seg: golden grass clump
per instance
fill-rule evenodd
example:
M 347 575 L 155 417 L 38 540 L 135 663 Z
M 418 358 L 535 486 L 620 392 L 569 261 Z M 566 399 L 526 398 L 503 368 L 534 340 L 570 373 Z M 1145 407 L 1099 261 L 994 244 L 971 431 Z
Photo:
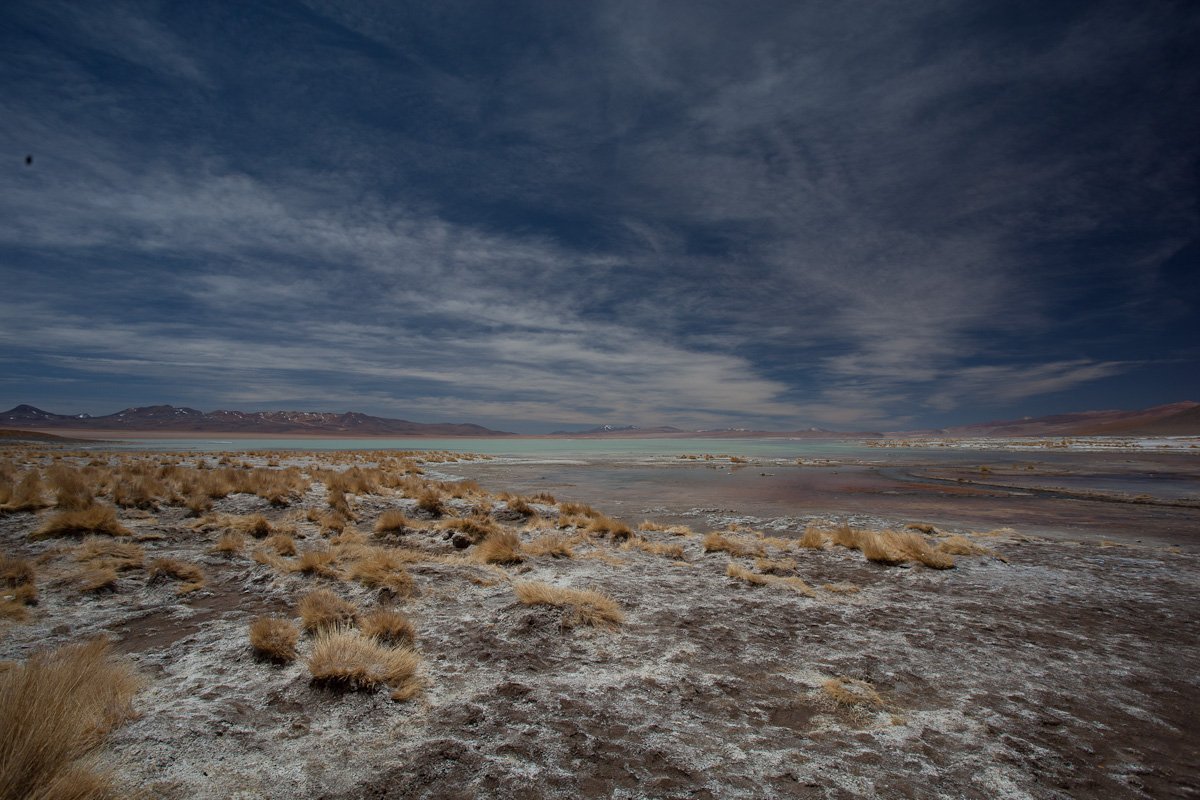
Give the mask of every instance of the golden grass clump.
M 821 587 L 826 591 L 831 593 L 854 594 L 861 592 L 861 588 L 855 584 L 848 582 L 838 584 L 826 583 Z
M 803 536 L 798 540 L 797 545 L 803 548 L 819 549 L 824 547 L 826 540 L 825 532 L 813 525 L 808 525 Z
M 361 621 L 360 628 L 364 635 L 391 644 L 402 644 L 411 645 L 416 639 L 416 629 L 408 616 L 398 608 L 387 606 L 382 606 L 374 609 L 365 615 Z
M 481 541 L 500 532 L 500 528 L 492 518 L 474 514 L 467 517 L 448 519 L 438 524 L 438 528 L 441 530 L 454 532 L 453 539 L 455 546 L 461 548 Z
M 25 663 L 0 672 L 0 796 L 1 800 L 38 799 L 106 800 L 121 797 L 114 770 L 98 757 L 107 733 L 135 715 L 131 700 L 143 683 L 129 665 L 111 654 L 109 642 L 100 638 L 89 642 L 36 653 Z
M 828 702 L 836 708 L 854 708 L 866 710 L 876 710 L 885 707 L 885 702 L 883 698 L 872 684 L 863 680 L 843 676 L 839 676 L 827 680 L 822 683 L 821 687 Z
M 949 569 L 955 566 L 953 558 L 947 553 L 934 550 L 921 534 L 910 532 L 898 532 L 890 530 L 885 530 L 879 534 L 879 538 L 885 543 L 886 547 L 901 554 L 905 560 L 918 562 L 934 569 Z
M 296 647 L 299 637 L 299 630 L 290 620 L 261 614 L 251 622 L 248 631 L 250 645 L 263 657 L 279 662 L 291 662 L 296 656 Z
M 517 581 L 513 585 L 516 596 L 526 605 L 546 604 L 566 610 L 562 622 L 563 626 L 587 625 L 595 627 L 614 627 L 624 623 L 624 615 L 616 601 L 604 592 L 594 589 L 576 590 L 534 581 Z
M 170 577 L 181 582 L 175 591 L 179 594 L 186 594 L 202 588 L 205 584 L 205 577 L 203 571 L 197 566 L 172 558 L 159 558 L 150 564 L 150 576 L 152 580 L 164 577 Z
M 608 535 L 615 539 L 626 539 L 634 534 L 632 530 L 626 523 L 595 511 L 585 529 L 589 534 Z
M 937 532 L 935 527 L 933 525 L 926 523 L 910 523 L 904 526 L 904 530 L 909 531 L 914 531 L 925 534 L 934 534 Z
M 230 530 L 243 535 L 260 539 L 271 535 L 274 531 L 269 521 L 261 514 L 253 514 L 229 518 L 227 523 Z
M 350 579 L 359 581 L 365 586 L 389 589 L 398 595 L 406 597 L 416 594 L 418 585 L 403 565 L 412 562 L 411 558 L 407 558 L 402 552 L 387 548 L 365 548 L 349 566 L 347 574 Z
M 35 581 L 36 572 L 31 562 L 25 559 L 0 552 L 0 619 L 8 619 L 20 622 L 27 617 L 26 606 L 35 604 L 38 600 Z
M 310 631 L 315 631 L 323 628 L 353 623 L 359 614 L 356 606 L 326 589 L 319 589 L 308 593 L 301 598 L 298 607 L 304 629 Z
M 15 486 L 5 482 L 0 482 L 0 513 L 12 513 L 26 511 L 36 511 L 47 507 L 51 505 L 44 497 L 45 486 L 40 473 L 35 469 L 30 469 Z
M 684 559 L 685 555 L 684 549 L 681 545 L 656 542 L 649 541 L 640 536 L 635 535 L 628 538 L 620 548 L 624 550 L 636 547 L 652 555 L 662 556 L 678 560 Z
M 568 537 L 558 533 L 552 533 L 541 536 L 524 545 L 524 549 L 527 554 L 533 556 L 549 556 L 559 558 L 575 558 L 575 552 L 572 545 L 575 541 L 575 537 Z
M 731 533 L 725 534 L 711 531 L 703 541 L 703 547 L 706 553 L 715 552 L 727 552 L 734 556 L 747 556 L 766 557 L 766 553 L 763 547 L 757 543 L 751 544 L 744 539 Z
M 961 535 L 956 534 L 948 537 L 936 546 L 937 551 L 951 555 L 962 555 L 966 556 L 989 555 L 1005 561 L 1008 560 L 994 550 L 974 542 Z
M 418 528 L 418 524 L 407 516 L 404 512 L 398 509 L 390 509 L 383 512 L 375 524 L 374 529 L 375 536 L 385 536 L 391 534 L 403 534 L 406 530 Z
M 807 597 L 815 597 L 815 592 L 803 580 L 795 576 L 783 577 L 767 574 L 758 574 L 732 561 L 727 564 L 726 573 L 728 577 L 741 580 L 754 585 L 784 585 Z
M 144 551 L 140 546 L 133 543 L 100 537 L 89 537 L 71 551 L 76 560 L 85 562 L 94 567 L 110 567 L 115 570 L 122 571 L 141 568 L 144 562 Z
M 536 503 L 553 506 L 556 505 L 556 501 L 553 495 L 546 492 L 540 492 L 531 496 L 529 499 Z
M 295 555 L 297 552 L 295 541 L 291 535 L 281 532 L 277 532 L 266 538 L 263 542 L 263 546 L 272 549 L 277 555 Z
M 436 487 L 430 486 L 426 486 L 417 493 L 417 508 L 421 511 L 434 517 L 440 517 L 446 512 L 441 493 Z
M 55 495 L 55 505 L 61 509 L 81 510 L 86 508 L 94 503 L 94 496 L 91 485 L 85 476 L 78 470 L 61 465 L 55 465 L 47 473 L 48 482 Z
M 112 507 L 98 504 L 81 510 L 66 510 L 59 512 L 45 522 L 37 529 L 29 534 L 29 538 L 36 540 L 71 535 L 94 534 L 103 534 L 111 536 L 129 536 L 132 532 L 120 524 Z
M 342 574 L 337 565 L 338 560 L 332 551 L 320 549 L 312 549 L 301 552 L 296 560 L 291 566 L 291 571 L 312 575 L 337 579 L 341 578 Z
M 376 639 L 349 628 L 335 628 L 321 632 L 313 643 L 312 653 L 306 660 L 314 684 L 344 691 L 371 691 L 383 685 L 393 687 L 392 698 L 399 701 L 410 699 L 421 689 L 417 671 L 421 661 L 414 651 L 404 646 L 388 647 Z
M 474 554 L 475 558 L 482 563 L 503 564 L 512 564 L 524 562 L 522 542 L 516 534 L 506 531 L 492 533 L 476 546 Z
M 505 504 L 507 509 L 523 516 L 533 516 L 536 512 L 534 508 L 528 503 L 526 499 L 518 496 L 512 496 L 506 500 Z
M 245 543 L 245 537 L 238 533 L 234 532 L 228 532 L 221 535 L 211 551 L 215 553 L 232 554 L 239 552 Z
M 797 562 L 793 559 L 778 559 L 756 558 L 755 563 L 755 567 L 760 573 L 784 576 L 792 574 L 797 566 Z
M 583 503 L 565 501 L 557 503 L 557 507 L 561 516 L 590 517 L 599 516 L 600 512 Z

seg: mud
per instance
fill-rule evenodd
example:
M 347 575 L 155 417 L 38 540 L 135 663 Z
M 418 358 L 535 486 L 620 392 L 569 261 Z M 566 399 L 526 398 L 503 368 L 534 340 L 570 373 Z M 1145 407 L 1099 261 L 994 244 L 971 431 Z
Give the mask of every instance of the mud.
M 217 534 L 192 532 L 182 509 L 121 513 L 151 559 L 166 555 L 202 565 L 206 588 L 185 596 L 137 571 L 123 574 L 112 592 L 84 596 L 71 581 L 70 540 L 28 541 L 26 535 L 47 513 L 0 516 L 0 542 L 8 553 L 39 558 L 39 604 L 24 623 L 9 623 L 0 631 L 0 659 L 23 659 L 32 651 L 107 632 L 150 680 L 138 700 L 141 717 L 116 731 L 108 746 L 129 787 L 161 798 L 763 798 L 1083 798 L 1196 797 L 1200 792 L 1200 694 L 1197 686 L 1200 556 L 1137 540 L 1142 529 L 1182 540 L 1195 534 L 1186 508 L 1049 497 L 1032 511 L 1043 534 L 1077 502 L 1119 507 L 1100 534 L 1072 538 L 1087 516 L 1050 540 L 1023 529 L 974 538 L 1002 556 L 957 556 L 955 569 L 878 565 L 840 546 L 814 550 L 764 544 L 770 557 L 796 560 L 795 574 L 816 589 L 812 598 L 780 585 L 754 586 L 726 577 L 727 552 L 705 553 L 700 538 L 645 531 L 647 541 L 683 545 L 682 562 L 603 538 L 576 547 L 576 558 L 530 557 L 517 566 L 487 567 L 445 559 L 410 566 L 420 592 L 403 603 L 417 627 L 425 689 L 416 700 L 395 703 L 386 692 L 337 694 L 311 686 L 303 660 L 280 666 L 256 658 L 247 641 L 246 626 L 260 612 L 297 616 L 296 601 L 307 589 L 324 585 L 365 609 L 396 599 L 349 581 L 282 573 L 240 554 L 209 554 Z M 580 497 L 636 526 L 642 519 L 686 522 L 698 531 L 726 528 L 732 520 L 774 537 L 796 539 L 811 519 L 881 523 L 934 522 L 942 533 L 983 533 L 1005 521 L 1013 489 L 952 484 L 945 497 L 919 487 L 941 485 L 909 466 L 900 477 L 862 466 L 853 481 L 872 490 L 843 495 L 829 467 L 821 473 L 846 510 L 822 495 L 808 510 L 768 499 L 757 516 L 744 497 L 709 493 L 709 505 L 690 495 Z M 562 611 L 518 602 L 513 579 L 604 590 L 619 602 L 627 621 L 612 630 L 565 626 Z M 323 537 L 296 514 L 325 501 L 318 482 L 304 498 L 283 509 L 243 494 L 216 501 L 218 513 L 262 513 L 278 523 L 291 516 L 308 547 Z M 487 490 L 547 488 L 520 466 L 428 466 L 427 477 L 477 475 Z M 350 497 L 365 532 L 386 508 L 415 512 L 413 500 L 387 493 Z M 836 677 L 865 681 L 879 693 L 879 704 L 837 705 L 823 686 Z M 454 549 L 434 534 L 410 533 L 395 543 L 443 554 Z M 874 490 L 888 481 L 916 492 L 901 505 Z M 849 583 L 861 591 L 842 594 L 821 587 Z M 583 480 L 554 494 L 587 490 Z M 939 497 L 918 515 L 923 497 Z M 537 505 L 549 521 L 554 507 Z

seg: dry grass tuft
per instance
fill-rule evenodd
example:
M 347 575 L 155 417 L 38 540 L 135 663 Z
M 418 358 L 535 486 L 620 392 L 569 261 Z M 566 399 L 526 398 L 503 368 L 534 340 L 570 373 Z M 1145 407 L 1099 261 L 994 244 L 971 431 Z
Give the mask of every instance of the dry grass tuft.
M 415 627 L 407 615 L 398 608 L 390 607 L 377 607 L 367 614 L 361 621 L 361 629 L 364 635 L 371 637 L 390 644 L 401 644 L 410 645 L 415 641 L 416 635 Z
M 239 552 L 245 543 L 245 537 L 238 533 L 234 532 L 228 532 L 220 536 L 211 551 L 215 553 L 233 554 Z
M 323 628 L 353 623 L 358 615 L 357 607 L 328 590 L 320 589 L 308 593 L 301 598 L 298 607 L 304 629 L 310 631 L 315 631 Z
M 531 506 L 530 506 L 526 499 L 518 496 L 514 496 L 507 499 L 505 504 L 507 509 L 523 516 L 533 516 L 537 511 Z
M 537 503 L 552 506 L 556 505 L 556 500 L 553 495 L 546 492 L 540 492 L 531 496 L 530 500 Z
M 488 536 L 477 546 L 474 555 L 475 559 L 483 563 L 502 564 L 512 564 L 524 562 L 522 543 L 517 535 L 508 531 L 494 533 Z
M 944 552 L 940 552 L 931 548 L 929 544 L 920 534 L 912 532 L 903 533 L 889 530 L 885 530 L 879 534 L 879 538 L 884 544 L 887 549 L 900 553 L 905 560 L 918 562 L 934 569 L 949 569 L 955 566 L 953 558 Z
M 36 511 L 52 505 L 42 496 L 45 489 L 40 473 L 36 470 L 29 470 L 15 486 L 0 481 L 0 513 L 12 513 L 26 511 Z
M 602 535 L 609 534 L 612 538 L 621 540 L 626 539 L 633 535 L 632 529 L 625 523 L 603 514 L 595 512 L 588 523 L 585 529 L 589 534 Z
M 797 545 L 803 548 L 820 549 L 824 547 L 826 540 L 825 532 L 813 525 L 809 525 L 806 529 L 804 535 L 798 540 Z
M 904 530 L 909 531 L 914 531 L 926 534 L 934 534 L 937 532 L 935 527 L 933 525 L 926 523 L 912 523 L 905 525 Z
M 780 577 L 773 575 L 767 575 L 755 573 L 732 561 L 727 564 L 726 573 L 728 577 L 738 579 L 754 585 L 784 585 L 807 597 L 815 597 L 815 592 L 804 581 L 797 577 Z
M 274 661 L 284 663 L 292 661 L 296 656 L 296 647 L 299 637 L 299 629 L 289 620 L 277 617 L 263 615 L 255 618 L 250 625 L 248 633 L 251 645 L 262 656 Z
M 557 504 L 560 516 L 574 516 L 589 517 L 599 516 L 600 512 L 583 503 L 564 501 Z
M 853 708 L 865 710 L 875 710 L 882 709 L 885 705 L 885 701 L 872 684 L 866 681 L 843 676 L 839 676 L 823 682 L 821 687 L 828 702 L 836 708 Z
M 8 555 L 0 552 L 0 619 L 21 621 L 27 618 L 26 606 L 37 604 L 37 592 L 35 583 L 36 573 L 34 567 L 28 560 Z
M 275 533 L 265 539 L 262 546 L 272 549 L 277 554 L 281 556 L 290 555 L 295 555 L 297 552 L 296 544 L 292 536 L 286 533 Z
M 159 558 L 150 564 L 150 576 L 152 581 L 165 576 L 181 581 L 176 590 L 178 594 L 186 594 L 202 588 L 205 584 L 205 577 L 203 571 L 197 566 L 172 558 Z
M 467 517 L 446 520 L 438 524 L 438 529 L 452 532 L 452 541 L 455 546 L 461 549 L 471 545 L 476 544 L 493 535 L 500 533 L 500 529 L 496 522 L 491 517 L 474 514 Z
M 410 555 L 411 551 L 404 551 L 388 548 L 363 548 L 349 566 L 347 575 L 350 579 L 360 581 L 364 586 L 388 589 L 400 596 L 408 597 L 417 594 L 416 582 L 403 566 L 407 563 L 414 563 Z
M 417 493 L 417 508 L 421 511 L 433 517 L 441 517 L 445 512 L 445 508 L 441 494 L 436 487 L 430 486 L 426 486 Z
M 375 536 L 383 536 L 391 534 L 403 534 L 406 530 L 418 528 L 419 525 L 398 509 L 391 509 L 383 512 L 374 527 Z
M 117 572 L 112 566 L 88 566 L 76 574 L 75 578 L 80 584 L 80 591 L 88 593 L 96 593 L 113 589 L 119 577 Z
M 30 534 L 29 538 L 37 540 L 70 535 L 101 534 L 112 536 L 129 536 L 131 532 L 119 523 L 114 510 L 111 506 L 94 505 L 82 510 L 68 510 L 59 512 Z
M 83 644 L 67 646 L 33 655 L 26 663 L 0 672 L 0 798 L 11 800 L 22 798 L 88 800 L 106 800 L 121 797 L 113 769 L 102 764 L 98 753 L 108 732 L 135 715 L 130 701 L 142 683 L 131 667 L 111 654 L 109 642 L 99 639 Z
M 755 567 L 760 573 L 784 576 L 793 574 L 798 562 L 792 559 L 777 559 L 757 558 L 755 561 Z
M 686 553 L 681 545 L 652 542 L 638 536 L 631 536 L 620 548 L 624 550 L 636 547 L 652 555 L 662 556 L 678 560 L 684 559 Z
M 624 616 L 615 600 L 603 592 L 595 589 L 579 590 L 553 586 L 542 582 L 514 582 L 513 588 L 518 598 L 526 605 L 546 604 L 566 610 L 562 622 L 563 626 L 587 625 L 595 627 L 613 627 L 623 624 Z
M 314 549 L 301 552 L 298 558 L 291 566 L 291 571 L 335 579 L 339 579 L 343 576 L 337 566 L 337 559 L 332 551 Z
M 71 551 L 76 560 L 86 562 L 93 567 L 109 567 L 118 571 L 142 568 L 144 561 L 144 549 L 133 543 L 98 537 L 89 537 Z
M 417 671 L 421 662 L 416 653 L 407 647 L 387 647 L 375 639 L 348 628 L 326 630 L 314 641 L 312 654 L 306 662 L 315 684 L 344 691 L 370 691 L 384 684 L 393 688 L 392 699 L 408 700 L 421 689 Z
M 962 555 L 967 556 L 988 555 L 1007 562 L 1007 558 L 1001 555 L 994 550 L 971 541 L 963 536 L 955 534 L 948 537 L 937 545 L 936 550 L 951 555 Z
M 824 584 L 822 588 L 827 591 L 832 593 L 853 594 L 861 592 L 861 588 L 853 583 L 845 582 L 846 583 L 836 584 L 828 583 Z
M 575 537 L 568 537 L 558 533 L 552 533 L 540 537 L 525 545 L 524 546 L 525 552 L 532 556 L 546 556 L 566 558 L 575 558 L 575 552 L 572 546 L 575 542 Z
M 752 544 L 734 534 L 724 534 L 716 532 L 710 532 L 703 541 L 703 547 L 706 553 L 713 552 L 727 552 L 734 556 L 747 556 L 766 557 L 766 553 L 763 547 L 757 543 Z
M 254 514 L 231 518 L 228 523 L 231 530 L 238 533 L 260 539 L 270 536 L 274 531 L 269 521 L 261 514 Z

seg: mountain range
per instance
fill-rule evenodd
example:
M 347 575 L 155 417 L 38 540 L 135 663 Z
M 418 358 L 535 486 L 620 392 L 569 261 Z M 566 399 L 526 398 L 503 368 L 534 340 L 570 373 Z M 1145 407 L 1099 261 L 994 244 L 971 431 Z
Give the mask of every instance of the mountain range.
M 419 423 L 358 413 L 202 411 L 165 405 L 131 408 L 104 416 L 54 414 L 27 404 L 0 413 L 0 427 L 47 431 L 207 434 L 260 434 L 424 437 L 484 437 L 517 436 L 470 423 Z M 1149 436 L 1200 435 L 1200 402 L 1186 401 L 1139 410 L 1113 410 L 1077 412 L 1014 420 L 1001 420 L 947 428 L 909 431 L 831 431 L 815 428 L 782 432 L 731 429 L 691 431 L 669 426 L 648 427 L 604 425 L 578 432 L 556 431 L 549 435 L 578 438 L 864 438 L 941 436 L 954 437 L 1042 437 L 1108 435 L 1113 436 Z
M 74 415 L 59 415 L 28 405 L 20 405 L 0 415 L 0 425 L 45 431 L 161 432 L 166 433 L 325 435 L 338 434 L 351 436 L 490 437 L 516 435 L 468 423 L 421 423 L 377 417 L 355 412 L 340 414 L 324 412 L 248 412 L 220 410 L 212 412 L 162 405 L 127 409 L 106 416 Z

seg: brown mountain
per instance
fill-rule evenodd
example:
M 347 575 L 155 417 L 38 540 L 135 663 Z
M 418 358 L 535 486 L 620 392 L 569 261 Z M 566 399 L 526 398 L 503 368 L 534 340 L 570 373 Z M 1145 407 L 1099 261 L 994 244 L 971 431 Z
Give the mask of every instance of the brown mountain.
M 1119 436 L 1130 435 L 1200 435 L 1200 423 L 1195 415 L 1200 403 L 1184 401 L 1141 410 L 1107 410 L 1069 413 L 1007 421 L 996 421 L 948 428 L 930 434 L 975 437 Z M 1161 430 L 1150 430 L 1155 426 L 1167 426 Z
M 0 415 L 0 425 L 41 430 L 178 433 L 183 434 L 288 434 L 292 435 L 407 436 L 436 437 L 447 436 L 486 437 L 515 435 L 468 423 L 417 423 L 404 420 L 375 417 L 355 412 L 340 414 L 325 412 L 247 412 L 220 410 L 212 412 L 162 405 L 128 409 L 104 416 L 54 414 L 28 405 L 20 405 Z

